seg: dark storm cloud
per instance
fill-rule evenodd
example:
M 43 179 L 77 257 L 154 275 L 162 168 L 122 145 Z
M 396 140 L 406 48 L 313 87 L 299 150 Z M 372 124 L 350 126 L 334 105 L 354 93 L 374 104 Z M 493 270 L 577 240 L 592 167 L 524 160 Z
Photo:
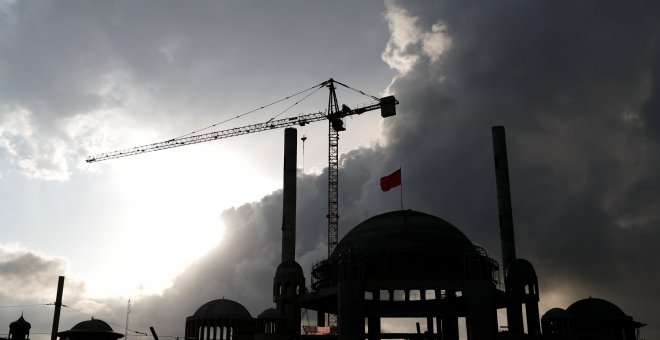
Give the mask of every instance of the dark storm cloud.
M 641 321 L 652 322 L 654 312 L 646 301 L 658 299 L 660 292 L 654 283 L 660 280 L 660 260 L 653 255 L 655 246 L 660 242 L 658 205 L 660 201 L 657 170 L 659 165 L 657 111 L 657 68 L 658 4 L 651 2 L 624 3 L 613 1 L 562 3 L 531 1 L 498 2 L 472 1 L 401 4 L 423 32 L 429 32 L 434 24 L 442 24 L 452 45 L 435 63 L 423 53 L 421 46 L 411 45 L 403 52 L 420 57 L 409 72 L 397 79 L 392 88 L 402 102 L 398 119 L 386 122 L 386 134 L 390 140 L 388 155 L 393 160 L 404 159 L 404 180 L 413 194 L 411 207 L 422 207 L 455 223 L 476 242 L 484 244 L 490 253 L 498 257 L 490 126 L 501 124 L 507 126 L 514 210 L 519 256 L 530 258 L 536 264 L 543 290 L 550 292 L 560 290 L 573 299 L 594 295 L 612 300 Z M 656 325 L 643 334 L 658 334 Z

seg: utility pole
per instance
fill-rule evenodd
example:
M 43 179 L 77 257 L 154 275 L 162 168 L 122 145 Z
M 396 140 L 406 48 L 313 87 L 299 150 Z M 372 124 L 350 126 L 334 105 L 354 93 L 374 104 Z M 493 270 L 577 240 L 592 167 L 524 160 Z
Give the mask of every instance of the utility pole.
M 60 314 L 62 303 L 63 287 L 65 276 L 59 276 L 58 283 L 57 293 L 56 298 L 54 315 L 51 336 L 51 340 L 56 340 L 58 331 Z
M 125 330 L 124 339 L 127 340 L 128 340 L 128 335 L 129 319 L 129 315 L 131 311 L 131 301 L 129 298 L 128 302 L 126 315 Z

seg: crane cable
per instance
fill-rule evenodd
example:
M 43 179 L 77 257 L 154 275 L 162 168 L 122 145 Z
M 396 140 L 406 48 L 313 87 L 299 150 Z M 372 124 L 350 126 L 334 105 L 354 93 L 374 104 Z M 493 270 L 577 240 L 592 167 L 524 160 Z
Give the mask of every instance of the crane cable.
M 174 139 L 186 137 L 192 135 L 197 134 L 203 131 L 220 125 L 239 118 L 249 114 L 269 107 L 309 91 L 314 90 L 314 91 L 308 94 L 300 100 L 287 108 L 267 121 L 269 122 L 278 117 L 310 96 L 327 85 L 328 81 L 325 81 L 321 83 L 283 98 L 262 106 L 217 123 L 208 126 L 191 132 L 180 136 Z M 379 98 L 370 94 L 365 93 L 364 91 L 358 90 L 341 82 L 334 80 L 334 82 L 344 87 L 371 98 L 375 100 L 379 100 Z
M 310 96 L 315 93 L 323 87 L 318 87 L 317 89 L 307 95 L 297 102 L 296 102 L 290 106 L 267 121 L 268 122 L 269 122 L 278 117 L 290 109 L 294 106 L 295 106 Z
M 377 97 L 370 94 L 368 94 L 360 90 L 358 90 L 340 82 L 335 80 L 334 82 L 347 88 L 359 93 L 363 95 L 371 98 L 377 101 L 381 100 Z
M 200 133 L 200 132 L 242 117 L 249 114 L 266 108 L 299 95 L 306 92 L 316 88 L 317 90 L 325 86 L 326 82 L 322 83 L 314 86 L 291 95 L 255 109 L 246 112 L 225 120 L 208 126 L 191 132 L 180 136 L 173 139 L 177 139 Z M 308 95 L 302 99 L 306 99 L 309 95 Z M 286 112 L 290 107 L 285 110 Z M 283 113 L 282 111 L 278 116 Z

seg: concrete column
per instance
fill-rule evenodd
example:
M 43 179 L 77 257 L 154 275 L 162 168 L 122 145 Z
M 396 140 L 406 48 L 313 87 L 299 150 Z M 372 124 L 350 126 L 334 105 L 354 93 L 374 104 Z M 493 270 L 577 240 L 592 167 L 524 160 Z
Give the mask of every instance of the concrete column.
M 381 323 L 380 316 L 370 316 L 368 319 L 368 334 L 367 338 L 370 340 L 380 340 L 381 330 Z M 373 301 L 380 301 L 380 290 L 374 290 L 373 293 Z
M 457 309 L 456 292 L 451 290 L 445 290 L 445 301 L 441 300 L 442 294 L 442 290 L 436 288 L 435 292 L 437 303 L 445 304 L 448 308 L 445 309 L 446 312 L 441 315 L 436 316 L 438 339 L 447 340 L 459 340 L 459 335 L 458 318 Z
M 364 312 L 363 308 L 364 292 L 362 288 L 362 284 L 356 280 L 343 280 L 338 283 L 339 297 L 339 311 L 338 315 L 339 337 L 340 340 L 363 340 L 365 337 L 364 328 Z
M 367 338 L 370 340 L 378 340 L 380 339 L 381 331 L 381 322 L 380 317 L 376 316 L 370 316 L 368 319 L 368 333 L 369 331 Z
M 365 336 L 365 320 L 364 301 L 365 289 L 362 274 L 362 265 L 361 258 L 348 252 L 339 256 L 338 267 L 338 282 L 337 286 L 338 294 L 338 312 L 339 340 L 364 340 Z
M 538 335 L 541 333 L 540 326 L 540 321 L 538 304 L 536 301 L 532 301 L 526 304 L 526 315 L 528 334 L 533 335 Z
M 440 323 L 441 321 L 442 333 L 441 339 L 446 340 L 458 340 L 459 336 L 458 317 L 454 315 L 450 316 L 444 316 L 441 318 L 437 318 Z M 440 328 L 440 325 L 437 327 Z
M 324 312 L 318 311 L 317 312 L 317 326 L 324 327 L 325 325 L 325 318 L 326 314 Z
M 507 305 L 506 309 L 508 329 L 510 333 L 515 334 L 524 334 L 524 329 L 522 313 L 522 307 L 521 303 L 517 302 L 512 302 Z
M 432 339 L 433 339 L 434 330 L 433 321 L 433 317 L 429 316 L 427 316 L 427 329 L 429 337 L 427 338 Z
M 488 280 L 479 280 L 468 280 L 464 282 L 464 288 L 463 295 L 465 300 L 466 314 L 466 322 L 468 330 L 468 340 L 483 340 L 494 339 L 497 333 L 497 317 L 496 310 L 493 305 L 492 296 L 494 288 Z

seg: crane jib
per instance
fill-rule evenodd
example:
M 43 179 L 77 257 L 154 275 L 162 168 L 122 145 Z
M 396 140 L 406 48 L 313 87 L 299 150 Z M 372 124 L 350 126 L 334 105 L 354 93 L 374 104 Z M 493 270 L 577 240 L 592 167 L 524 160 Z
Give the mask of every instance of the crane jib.
M 327 115 L 320 112 L 275 120 L 234 128 L 197 135 L 172 139 L 163 142 L 155 143 L 117 151 L 90 156 L 85 161 L 89 163 L 128 156 L 165 149 L 194 144 L 212 140 L 222 139 L 235 136 L 297 125 L 304 126 L 309 123 L 324 120 L 342 119 L 349 116 L 361 114 L 372 110 L 381 109 L 381 116 L 385 118 L 395 115 L 395 106 L 399 102 L 392 96 L 388 96 L 380 99 L 378 103 L 375 103 L 353 109 L 349 109 L 345 105 L 344 109 Z

